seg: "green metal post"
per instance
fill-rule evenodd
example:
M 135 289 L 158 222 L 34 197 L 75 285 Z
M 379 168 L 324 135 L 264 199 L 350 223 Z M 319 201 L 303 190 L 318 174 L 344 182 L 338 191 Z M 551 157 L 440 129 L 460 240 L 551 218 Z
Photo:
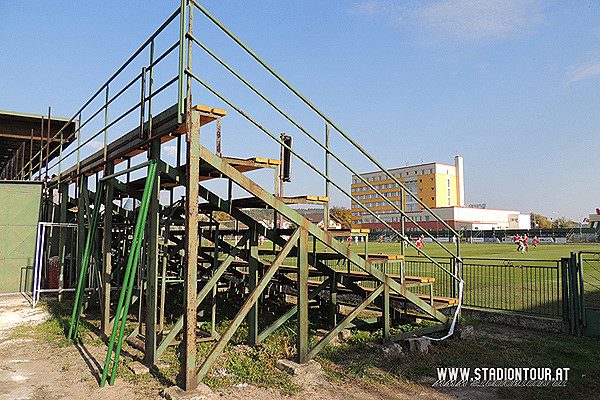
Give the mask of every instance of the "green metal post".
M 185 43 L 186 25 L 186 6 L 187 0 L 181 0 L 180 9 L 180 26 L 179 49 L 179 59 L 178 82 L 178 98 L 177 102 L 178 108 L 178 123 L 183 123 L 184 105 L 184 101 L 185 93 L 184 95 L 185 61 L 185 51 L 184 47 Z
M 111 179 L 105 182 L 106 188 L 106 196 L 104 204 L 105 209 L 104 218 L 103 245 L 102 260 L 102 296 L 101 304 L 103 305 L 102 309 L 101 324 L 101 330 L 107 337 L 110 333 L 110 305 L 111 285 L 112 263 L 112 228 L 113 220 L 112 216 L 113 212 L 113 198 L 114 186 Z M 110 162 L 106 164 L 105 172 L 105 176 L 114 173 L 114 162 Z
M 59 239 L 59 260 L 60 264 L 59 281 L 59 289 L 58 300 L 62 301 L 63 296 L 62 291 L 64 287 L 64 274 L 65 260 L 66 246 L 67 238 L 66 240 L 67 229 L 60 227 L 59 230 L 60 234 Z M 59 184 L 60 202 L 60 223 L 67 223 L 68 188 L 68 184 L 62 182 Z
M 298 363 L 304 363 L 308 362 L 308 275 L 309 266 L 308 261 L 308 232 L 302 228 L 300 233 L 300 237 L 298 241 L 298 296 L 297 300 L 298 308 L 297 345 Z
M 583 264 L 582 255 L 581 251 L 577 253 L 577 261 L 579 277 L 580 304 L 581 322 L 583 329 L 583 333 L 585 336 L 585 331 L 587 324 L 586 317 L 585 294 L 585 290 L 583 274 Z
M 330 190 L 329 174 L 330 170 L 329 169 L 329 160 L 330 156 L 329 154 L 330 138 L 329 125 L 327 122 L 325 125 L 325 148 L 326 146 L 325 155 L 325 173 L 326 177 L 325 184 L 325 195 L 328 199 L 327 203 L 324 207 L 324 231 L 327 232 L 329 228 L 330 214 L 329 206 L 330 202 L 329 199 L 330 193 L 329 188 Z
M 101 183 L 97 188 L 93 214 L 90 223 L 84 251 L 81 268 L 72 315 L 68 337 L 74 340 L 78 332 L 78 327 L 85 290 L 87 276 L 87 272 L 92 251 L 93 241 L 95 237 L 100 211 L 100 204 L 102 200 L 103 185 Z
M 252 293 L 255 289 L 258 283 L 258 265 L 259 261 L 258 256 L 258 233 L 254 230 L 250 242 L 250 256 L 248 261 L 249 271 L 249 292 Z M 258 344 L 258 317 L 260 298 L 259 298 L 250 310 L 248 314 L 248 345 L 254 345 Z
M 140 214 L 137 222 L 138 234 L 137 241 L 135 244 L 133 263 L 129 269 L 131 270 L 128 284 L 127 297 L 123 306 L 123 310 L 121 316 L 120 331 L 116 349 L 112 372 L 111 374 L 110 385 L 114 385 L 124 333 L 129 306 L 131 303 L 131 299 L 133 292 L 134 279 L 141 251 L 141 247 L 143 242 L 142 237 L 146 222 L 151 194 L 151 189 L 155 180 L 157 164 L 154 163 L 149 166 L 147 179 L 140 209 Z M 118 320 L 116 318 L 115 326 Z M 107 356 L 110 357 L 110 351 Z
M 103 151 L 103 159 L 105 163 L 107 160 L 108 132 L 107 127 L 109 123 L 109 107 L 108 107 L 110 99 L 109 92 L 109 86 L 107 83 L 105 91 L 105 107 L 104 111 L 105 117 L 104 140 Z
M 146 315 L 145 346 L 145 361 L 150 365 L 156 363 L 157 329 L 158 280 L 159 255 L 158 252 L 159 228 L 159 220 L 160 206 L 159 202 L 160 192 L 160 172 L 154 180 L 151 188 L 148 223 L 147 249 L 146 290 Z M 148 158 L 156 162 L 157 165 L 160 160 L 160 140 L 150 142 Z
M 329 322 L 332 328 L 337 325 L 337 315 L 338 311 L 337 296 L 338 287 L 337 282 L 337 272 L 332 271 L 330 277 L 330 304 L 329 311 L 330 315 Z
M 86 237 L 85 221 L 86 209 L 86 203 L 84 199 L 84 193 L 87 193 L 87 186 L 88 176 L 78 176 L 79 186 L 78 184 L 77 213 L 77 247 L 76 270 L 81 271 L 81 267 L 82 263 Z
M 151 164 L 148 169 L 148 176 L 134 232 L 125 273 L 122 284 L 122 288 L 118 303 L 110 340 L 104 369 L 100 384 L 101 388 L 106 384 L 107 377 L 114 345 L 118 333 L 120 331 L 114 361 L 114 365 L 110 383 L 112 385 L 116 376 L 116 370 L 122 342 L 124 329 L 131 297 L 133 290 L 133 285 L 141 248 L 143 231 L 146 221 L 148 210 L 150 189 L 152 186 L 156 170 L 156 164 Z
M 391 278 L 386 277 L 386 281 L 383 285 L 382 313 L 383 331 L 383 337 L 384 343 L 388 341 L 390 334 L 390 293 L 388 280 Z
M 200 165 L 199 148 L 200 128 L 200 116 L 198 112 L 190 111 L 187 115 L 187 176 L 186 199 L 185 252 L 186 256 L 185 265 L 185 302 L 184 323 L 185 327 L 183 340 L 184 344 L 184 358 L 183 362 L 184 374 L 184 390 L 192 390 L 197 386 L 196 373 L 196 335 L 197 313 L 197 269 L 199 240 L 198 233 L 198 200 Z M 188 111 L 191 105 L 187 104 Z
M 405 192 L 403 188 L 400 190 L 401 198 L 400 200 L 401 208 L 403 211 L 406 209 L 405 204 Z M 401 231 L 402 237 L 406 237 L 405 230 L 405 219 L 404 215 L 400 215 L 401 227 Z M 405 244 L 403 238 L 401 241 L 401 255 L 405 255 Z

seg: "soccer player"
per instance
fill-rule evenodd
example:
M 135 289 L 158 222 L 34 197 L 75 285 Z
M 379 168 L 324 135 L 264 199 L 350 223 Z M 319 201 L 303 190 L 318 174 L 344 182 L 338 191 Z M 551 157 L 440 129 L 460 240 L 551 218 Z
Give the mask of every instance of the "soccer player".
M 534 236 L 533 240 L 534 248 L 537 248 L 538 240 L 537 236 Z
M 519 251 L 521 246 L 520 245 L 520 238 L 518 234 L 515 234 L 514 238 L 514 242 L 517 247 L 516 250 Z
M 418 254 L 420 257 L 422 246 L 422 244 L 421 239 L 418 239 L 416 242 L 416 243 L 418 250 Z
M 528 239 L 529 239 L 526 233 L 525 235 L 524 233 L 523 238 L 524 246 L 526 251 L 528 252 L 529 248 L 528 247 Z
M 349 236 L 347 240 L 348 240 L 348 247 L 350 247 L 352 242 L 352 236 Z

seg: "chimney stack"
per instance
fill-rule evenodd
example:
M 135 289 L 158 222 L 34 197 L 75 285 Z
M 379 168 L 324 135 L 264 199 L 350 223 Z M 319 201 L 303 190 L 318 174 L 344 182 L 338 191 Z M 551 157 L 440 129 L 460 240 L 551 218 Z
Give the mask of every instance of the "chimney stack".
M 456 175 L 457 187 L 458 205 L 464 207 L 465 203 L 464 196 L 464 176 L 463 157 L 456 155 L 455 158 L 455 163 Z

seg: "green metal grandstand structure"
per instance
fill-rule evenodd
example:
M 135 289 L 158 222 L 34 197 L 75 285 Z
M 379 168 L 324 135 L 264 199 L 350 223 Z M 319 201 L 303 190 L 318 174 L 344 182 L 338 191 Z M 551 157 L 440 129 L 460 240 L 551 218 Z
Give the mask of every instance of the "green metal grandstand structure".
M 386 173 L 407 197 L 414 195 L 333 121 L 298 91 L 195 0 L 182 0 L 180 6 L 65 124 L 65 128 L 54 135 L 61 145 L 39 150 L 53 153 L 43 158 L 35 154 L 11 170 L 8 179 L 36 179 L 36 175 L 44 180 L 45 219 L 53 209 L 53 223 L 77 223 L 75 275 L 68 278 L 77 282 L 70 337 L 76 339 L 82 309 L 96 288 L 100 299 L 102 330 L 111 339 L 101 384 L 113 383 L 130 307 L 144 302 L 142 320 L 129 339 L 141 341 L 147 364 L 156 363 L 170 343 L 180 337 L 185 347 L 183 364 L 184 389 L 193 389 L 206 375 L 242 323 L 248 323 L 248 345 L 256 345 L 290 319 L 297 319 L 297 360 L 303 364 L 312 358 L 344 328 L 352 327 L 357 316 L 368 307 L 379 310 L 381 317 L 369 322 L 381 325 L 385 341 L 401 339 L 389 333 L 394 311 L 413 312 L 439 323 L 414 335 L 446 328 L 449 322 L 449 313 L 456 304 L 457 291 L 452 297 L 433 296 L 434 278 L 405 276 L 402 256 L 359 254 L 340 239 L 353 234 L 350 230 L 330 230 L 311 223 L 290 206 L 296 204 L 318 204 L 328 211 L 331 188 L 352 199 L 347 183 L 334 180 L 331 168 L 338 168 L 360 177 L 353 168 L 357 157 L 346 157 L 330 145 L 330 136 L 344 141 L 364 159 Z M 313 194 L 282 197 L 279 179 L 281 160 L 268 157 L 238 158 L 221 154 L 221 122 L 228 112 L 239 115 L 281 148 L 321 179 Z M 279 106 L 210 49 L 193 32 L 200 19 L 230 39 L 321 122 L 325 135 L 324 141 Z M 293 135 L 305 138 L 323 153 L 324 166 L 314 164 L 298 140 L 293 148 L 271 129 L 240 108 L 235 98 L 226 98 L 200 68 L 193 68 L 192 58 L 197 51 L 214 60 L 216 65 L 249 89 L 257 103 L 264 104 L 293 126 Z M 197 360 L 198 306 L 213 301 L 211 337 L 215 344 L 207 358 Z M 258 318 L 269 295 L 285 287 L 298 299 L 266 327 Z M 216 301 L 223 293 L 243 299 L 243 304 L 225 332 L 215 332 Z M 166 289 L 169 285 L 181 287 L 184 299 L 179 319 L 167 328 L 164 318 Z M 309 346 L 309 322 L 316 312 L 325 313 L 331 323 L 329 333 L 314 346 Z M 455 248 L 446 250 L 455 261 L 450 270 L 424 254 L 458 286 L 460 259 L 458 240 Z M 262 169 L 274 171 L 275 183 L 272 189 L 249 178 L 247 172 Z M 60 289 L 68 287 L 64 267 L 66 239 L 64 230 L 55 229 L 60 249 L 61 270 Z M 255 208 L 272 210 L 276 224 L 268 227 L 252 218 L 247 210 Z M 338 296 L 349 292 L 361 298 L 346 315 L 339 312 Z M 237 222 L 233 228 L 223 229 L 213 217 L 216 211 L 224 212 Z M 369 182 L 364 183 L 396 209 L 404 221 L 414 222 L 401 205 L 395 205 Z M 377 213 L 364 209 L 410 246 L 414 246 L 402 230 L 393 229 Z M 202 93 L 203 103 L 214 101 L 228 110 L 193 105 L 192 94 Z M 172 166 L 165 158 L 165 145 L 176 146 L 176 163 Z M 215 131 L 216 152 L 201 144 L 201 138 L 211 137 Z M 86 156 L 86 144 L 101 142 L 101 149 Z M 221 180 L 227 189 L 219 192 L 207 183 Z M 258 246 L 260 235 L 274 244 L 268 248 Z M 317 299 L 326 306 L 315 311 L 308 303 Z M 451 234 L 461 236 L 438 218 Z M 422 233 L 443 248 L 425 229 Z M 418 197 L 414 197 L 423 209 L 428 209 Z

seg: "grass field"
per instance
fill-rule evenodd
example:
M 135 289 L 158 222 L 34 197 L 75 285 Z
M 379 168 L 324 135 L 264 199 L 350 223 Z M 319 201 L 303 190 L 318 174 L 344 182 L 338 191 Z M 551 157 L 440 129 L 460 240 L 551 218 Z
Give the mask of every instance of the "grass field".
M 560 258 L 570 257 L 570 252 L 589 251 L 600 252 L 600 244 L 539 244 L 536 249 L 530 244 L 528 252 L 520 253 L 513 244 L 478 243 L 472 244 L 460 243 L 460 253 L 463 260 L 461 276 L 465 282 L 464 304 L 469 306 L 526 313 L 554 317 L 562 315 L 562 296 Z M 403 274 L 432 277 L 436 279 L 433 289 L 435 295 L 449 297 L 457 297 L 453 281 L 449 275 L 422 255 L 418 256 L 416 250 L 410 247 L 405 249 L 406 260 Z M 589 256 L 590 261 L 582 263 L 587 305 L 600 306 L 600 258 Z M 439 245 L 432 243 L 426 243 L 423 250 L 449 271 L 453 271 L 450 259 L 451 254 Z M 401 254 L 401 245 L 397 243 L 388 243 L 368 242 L 368 254 Z M 389 273 L 401 273 L 399 263 L 390 263 L 381 266 Z M 365 253 L 365 243 L 351 244 L 352 249 L 358 253 Z M 456 248 L 453 244 L 443 244 L 449 250 L 454 253 Z M 317 242 L 316 251 L 324 251 L 324 246 Z M 269 248 L 271 244 L 265 243 L 263 248 Z M 422 288 L 419 292 L 426 293 L 427 288 Z M 338 264 L 338 268 L 343 268 L 343 264 Z
M 516 246 L 512 244 L 479 243 L 469 244 L 461 243 L 460 248 L 461 257 L 474 257 L 504 259 L 517 259 L 532 260 L 536 259 L 549 260 L 556 260 L 562 257 L 568 257 L 571 252 L 576 252 L 581 250 L 590 251 L 596 251 L 600 252 L 600 244 L 539 244 L 535 250 L 531 244 L 529 247 L 529 252 L 522 254 L 515 250 Z M 400 254 L 400 244 L 396 243 L 387 243 L 369 242 L 368 247 L 369 253 Z M 426 253 L 432 257 L 448 257 L 449 253 L 436 244 L 432 243 L 426 243 L 423 249 Z M 364 253 L 364 244 L 362 243 L 357 246 L 353 244 L 352 249 L 360 253 Z M 417 256 L 417 251 L 411 248 L 406 248 L 406 256 Z M 456 247 L 450 244 L 442 244 L 454 254 Z M 322 247 L 317 246 L 318 250 Z

